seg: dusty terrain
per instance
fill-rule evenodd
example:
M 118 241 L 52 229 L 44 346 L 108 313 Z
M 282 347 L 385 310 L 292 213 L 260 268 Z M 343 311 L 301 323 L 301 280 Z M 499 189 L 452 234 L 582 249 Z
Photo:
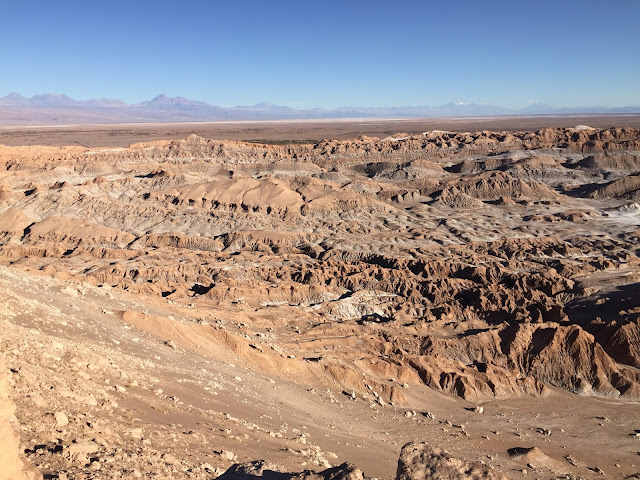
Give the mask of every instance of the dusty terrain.
M 516 131 L 395 133 L 390 137 L 364 136 L 302 144 L 271 145 L 207 139 L 197 135 L 117 147 L 111 141 L 72 146 L 0 146 L 0 397 L 8 470 L 48 478 L 211 478 L 292 477 L 277 472 L 320 471 L 295 478 L 363 478 L 398 479 L 445 478 L 628 478 L 640 471 L 640 133 L 634 127 L 595 129 L 583 126 Z M 284 138 L 311 137 L 307 132 L 290 133 Z
M 182 139 L 192 134 L 211 139 L 245 141 L 295 141 L 316 142 L 326 139 L 349 140 L 363 135 L 385 137 L 400 132 L 418 134 L 426 131 L 441 130 L 459 132 L 491 130 L 496 131 L 536 131 L 545 127 L 567 128 L 583 124 L 599 128 L 607 128 L 611 126 L 640 128 L 640 114 L 619 114 L 615 115 L 571 115 L 567 116 L 545 115 L 490 117 L 375 119 L 370 118 L 356 119 L 256 121 L 194 122 L 166 123 L 147 123 L 80 125 L 53 125 L 43 122 L 40 127 L 6 126 L 0 121 L 0 144 L 16 146 L 23 145 L 38 145 L 61 146 L 76 145 L 88 147 L 128 147 L 131 143 Z

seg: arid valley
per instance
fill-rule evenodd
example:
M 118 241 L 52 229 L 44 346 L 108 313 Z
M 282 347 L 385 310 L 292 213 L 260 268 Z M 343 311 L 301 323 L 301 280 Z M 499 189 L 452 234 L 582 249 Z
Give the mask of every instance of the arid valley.
M 0 134 L 0 310 L 0 469 L 7 478 L 289 479 L 564 478 L 640 479 L 640 116 L 602 116 L 382 121 L 322 121 L 1 129 Z

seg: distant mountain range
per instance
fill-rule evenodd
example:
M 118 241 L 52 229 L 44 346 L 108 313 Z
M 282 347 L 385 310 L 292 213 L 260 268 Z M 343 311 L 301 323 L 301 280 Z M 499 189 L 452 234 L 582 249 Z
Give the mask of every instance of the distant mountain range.
M 102 98 L 80 101 L 58 93 L 41 94 L 28 98 L 15 92 L 0 98 L 0 125 L 28 125 L 149 122 L 167 122 L 241 120 L 323 119 L 330 118 L 406 118 L 437 117 L 469 117 L 523 115 L 619 114 L 640 113 L 640 107 L 587 107 L 565 108 L 542 104 L 534 104 L 522 109 L 511 109 L 482 103 L 454 102 L 439 106 L 377 107 L 343 107 L 335 109 L 325 109 L 319 108 L 300 110 L 265 102 L 250 106 L 222 107 L 181 97 L 171 97 L 159 95 L 150 100 L 135 104 L 128 104 L 120 100 Z

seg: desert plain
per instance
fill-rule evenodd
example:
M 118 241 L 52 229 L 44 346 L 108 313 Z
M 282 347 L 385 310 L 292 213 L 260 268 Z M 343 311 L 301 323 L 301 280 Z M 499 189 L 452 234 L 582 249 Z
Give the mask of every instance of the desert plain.
M 159 478 L 387 479 L 466 478 L 640 478 L 640 116 L 618 116 L 242 123 L 13 128 L 0 129 L 0 454 L 0 478 Z

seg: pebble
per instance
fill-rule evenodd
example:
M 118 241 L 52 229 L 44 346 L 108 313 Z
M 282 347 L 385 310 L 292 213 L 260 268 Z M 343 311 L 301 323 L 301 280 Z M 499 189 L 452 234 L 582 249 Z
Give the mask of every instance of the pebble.
M 60 411 L 56 412 L 55 411 L 54 417 L 56 421 L 56 426 L 60 428 L 66 426 L 70 423 L 69 422 L 68 416 L 64 413 Z
M 220 451 L 213 452 L 219 455 L 221 459 L 229 461 L 235 461 L 237 457 L 236 456 L 233 452 L 229 451 L 222 450 Z

